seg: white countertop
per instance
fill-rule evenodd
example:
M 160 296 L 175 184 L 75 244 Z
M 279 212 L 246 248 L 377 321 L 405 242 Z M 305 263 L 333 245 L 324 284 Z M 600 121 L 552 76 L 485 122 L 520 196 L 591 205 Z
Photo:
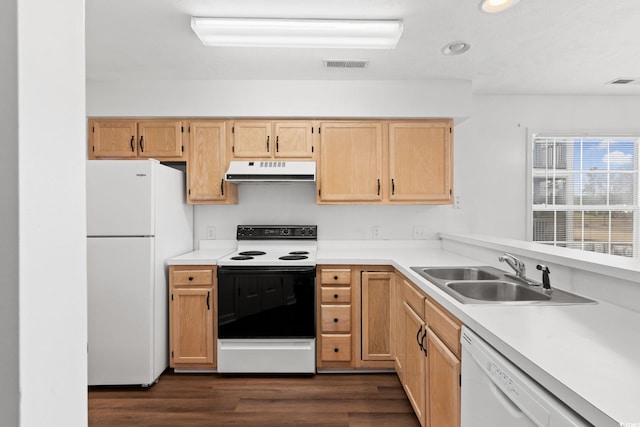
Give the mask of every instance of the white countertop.
M 414 266 L 443 266 L 484 265 L 474 260 L 440 249 L 437 241 L 403 241 L 398 242 L 368 241 L 364 244 L 332 241 L 319 243 L 317 258 L 318 265 L 340 264 L 349 265 L 392 265 L 471 329 L 542 385 L 596 426 L 619 426 L 623 423 L 640 423 L 640 314 L 605 302 L 594 305 L 542 306 L 469 305 L 460 303 L 410 269 Z M 215 264 L 214 255 L 224 256 L 232 249 L 223 254 L 222 249 L 197 251 L 169 260 L 169 264 Z
M 195 251 L 184 254 L 167 260 L 168 265 L 217 265 L 217 260 L 236 250 L 237 244 L 236 240 L 209 240 L 207 241 L 200 241 L 200 249 Z

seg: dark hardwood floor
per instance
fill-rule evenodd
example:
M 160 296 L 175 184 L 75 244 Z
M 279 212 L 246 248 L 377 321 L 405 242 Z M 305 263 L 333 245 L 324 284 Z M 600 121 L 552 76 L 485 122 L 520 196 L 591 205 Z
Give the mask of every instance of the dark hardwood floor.
M 88 413 L 90 426 L 300 426 L 351 427 L 377 426 L 384 427 L 418 427 L 419 423 L 395 374 L 320 374 L 310 377 L 269 377 L 223 376 L 215 374 L 174 374 L 167 371 L 155 385 L 149 388 L 93 387 L 89 389 Z

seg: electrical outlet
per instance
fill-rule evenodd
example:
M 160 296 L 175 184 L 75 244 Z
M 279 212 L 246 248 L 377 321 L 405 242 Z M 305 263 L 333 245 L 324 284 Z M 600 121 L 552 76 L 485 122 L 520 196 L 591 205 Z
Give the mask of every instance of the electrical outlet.
M 216 238 L 216 228 L 213 226 L 208 226 L 207 229 L 207 239 L 212 240 Z
M 372 238 L 375 239 L 379 239 L 381 238 L 382 228 L 383 227 L 377 226 L 373 226 L 372 229 Z
M 426 228 L 423 226 L 414 226 L 413 229 L 413 239 L 425 239 L 427 238 L 426 233 L 427 235 Z
M 453 204 L 454 209 L 460 209 L 462 208 L 462 204 L 461 197 L 458 195 L 457 194 L 454 198 L 454 206 Z

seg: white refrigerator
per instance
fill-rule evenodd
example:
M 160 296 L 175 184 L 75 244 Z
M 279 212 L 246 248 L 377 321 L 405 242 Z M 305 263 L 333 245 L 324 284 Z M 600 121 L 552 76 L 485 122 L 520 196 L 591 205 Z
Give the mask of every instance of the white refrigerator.
M 168 366 L 168 277 L 166 259 L 193 250 L 193 208 L 186 204 L 184 173 L 153 160 L 89 160 L 87 166 L 88 335 L 88 385 L 152 385 Z

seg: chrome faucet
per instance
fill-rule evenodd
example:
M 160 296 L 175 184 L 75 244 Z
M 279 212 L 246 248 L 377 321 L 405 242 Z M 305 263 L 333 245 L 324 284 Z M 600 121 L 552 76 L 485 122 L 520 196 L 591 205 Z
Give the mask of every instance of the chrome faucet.
M 500 262 L 504 262 L 510 266 L 515 272 L 517 277 L 526 280 L 526 267 L 524 263 L 516 257 L 508 253 L 504 253 L 504 255 L 498 258 Z

